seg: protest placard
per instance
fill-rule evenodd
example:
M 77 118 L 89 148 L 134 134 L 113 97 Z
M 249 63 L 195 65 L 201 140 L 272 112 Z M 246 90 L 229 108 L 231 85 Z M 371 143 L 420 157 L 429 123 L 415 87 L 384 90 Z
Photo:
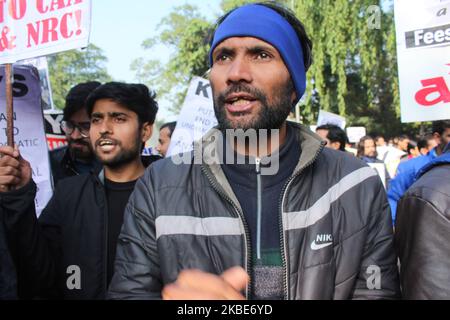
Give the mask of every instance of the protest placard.
M 23 157 L 30 162 L 32 169 L 32 177 L 37 185 L 38 190 L 35 200 L 36 209 L 38 216 L 52 195 L 52 190 L 50 176 L 49 159 L 46 140 L 44 130 L 44 124 L 41 106 L 41 93 L 38 72 L 33 66 L 16 66 L 14 69 L 14 79 L 13 90 L 14 102 L 16 107 L 13 114 L 14 122 L 13 134 L 15 143 L 18 147 Z M 4 66 L 0 70 L 0 145 L 7 145 L 6 136 L 5 95 Z
M 386 168 L 384 163 L 368 163 L 368 165 L 376 171 L 380 178 L 382 182 L 385 189 L 386 189 Z
M 212 93 L 209 81 L 199 77 L 194 77 L 190 84 L 187 94 L 178 118 L 176 127 L 172 135 L 170 144 L 166 156 L 192 151 L 193 146 L 193 142 L 200 139 L 206 132 L 217 124 L 217 120 L 215 116 L 213 105 Z
M 62 51 L 88 46 L 89 35 L 91 20 L 91 0 L 61 0 L 57 1 L 47 0 L 38 0 L 34 1 L 20 0 L 9 0 L 5 1 L 0 1 L 0 64 L 13 63 L 19 60 L 43 56 Z
M 68 143 L 64 132 L 61 127 L 61 122 L 63 118 L 63 110 L 44 110 L 45 132 L 49 150 L 53 150 L 67 145 Z
M 364 127 L 348 127 L 346 130 L 347 136 L 350 143 L 356 143 L 360 141 L 360 139 L 366 135 L 366 128 Z
M 450 0 L 398 0 L 394 2 L 397 46 L 398 65 L 400 89 L 401 117 L 402 122 L 429 121 L 450 119 Z
M 45 57 L 37 57 L 39 58 L 28 59 L 22 60 L 18 62 L 19 64 L 32 65 L 37 68 L 39 74 L 41 89 L 41 96 L 42 108 L 45 112 L 45 110 L 54 110 L 53 100 L 48 67 L 47 58 Z
M 344 130 L 345 130 L 346 123 L 346 119 L 343 117 L 333 113 L 322 110 L 319 110 L 318 120 L 317 122 L 317 126 L 319 126 L 327 124 L 332 124 L 338 126 Z

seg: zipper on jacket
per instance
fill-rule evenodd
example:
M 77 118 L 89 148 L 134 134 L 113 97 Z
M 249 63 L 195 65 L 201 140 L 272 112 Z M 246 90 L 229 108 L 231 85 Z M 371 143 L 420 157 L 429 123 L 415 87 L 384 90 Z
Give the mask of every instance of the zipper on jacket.
M 103 193 L 103 194 L 105 198 L 105 215 L 104 219 L 105 227 L 105 240 L 104 244 L 105 248 L 104 261 L 104 268 L 105 272 L 104 273 L 104 278 L 105 298 L 106 298 L 108 294 L 108 282 L 107 284 L 108 276 L 108 245 L 109 229 L 108 231 L 109 216 L 108 218 L 109 213 L 108 209 L 107 202 L 106 190 L 104 188 Z M 114 271 L 114 265 L 113 267 L 113 273 Z
M 250 273 L 252 263 L 251 260 L 251 246 L 248 226 L 243 214 L 230 197 L 225 194 L 210 175 L 207 169 L 202 165 L 201 167 L 203 172 L 209 181 L 215 191 L 220 195 L 233 206 L 244 227 L 244 238 L 246 245 L 245 259 L 246 263 L 245 268 L 246 271 L 249 276 L 249 279 L 246 290 L 246 298 L 250 300 L 251 294 L 251 281 L 252 281 Z
M 68 165 L 66 165 L 66 169 L 69 170 L 74 173 L 75 176 L 80 175 L 76 170 Z
M 261 259 L 261 224 L 262 206 L 261 202 L 262 202 L 261 171 L 260 165 L 261 163 L 261 159 L 257 157 L 256 159 L 255 157 L 255 165 L 257 181 L 257 239 L 256 243 L 257 253 L 257 260 L 260 261 Z
M 284 299 L 289 301 L 289 285 L 288 272 L 287 257 L 286 246 L 287 248 L 286 240 L 284 236 L 284 231 L 282 213 L 283 215 L 284 202 L 287 191 L 292 181 L 297 177 L 309 166 L 314 162 L 315 162 L 325 145 L 321 145 L 312 159 L 301 169 L 298 172 L 291 176 L 285 184 L 281 192 L 282 196 L 279 202 L 279 221 L 280 235 L 281 251 L 283 268 L 284 276 L 284 285 L 283 283 Z
M 104 175 L 102 178 L 98 177 L 97 176 L 98 181 L 97 182 L 104 200 L 104 209 L 105 207 L 103 220 L 104 222 L 104 234 L 105 236 L 103 246 L 104 244 L 104 250 L 103 261 L 104 267 L 103 282 L 105 293 L 105 298 L 107 297 L 108 291 L 107 277 L 109 276 L 107 275 L 108 269 L 108 233 L 109 235 L 108 228 L 108 220 L 109 222 L 108 213 L 107 198 L 106 193 L 106 189 L 104 183 Z M 102 173 L 98 174 L 101 175 Z

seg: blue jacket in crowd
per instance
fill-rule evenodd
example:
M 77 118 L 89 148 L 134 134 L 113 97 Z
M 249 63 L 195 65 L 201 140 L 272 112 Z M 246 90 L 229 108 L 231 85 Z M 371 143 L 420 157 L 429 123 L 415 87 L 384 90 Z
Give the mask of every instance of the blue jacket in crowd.
M 445 153 L 438 157 L 437 157 L 427 164 L 420 169 L 415 178 L 416 180 L 418 179 L 424 174 L 432 168 L 436 166 L 450 163 L 450 149 L 446 148 L 448 149 Z
M 388 194 L 388 198 L 391 209 L 392 218 L 394 225 L 395 223 L 397 203 L 399 200 L 405 193 L 408 189 L 416 180 L 416 176 L 420 169 L 429 163 L 437 157 L 436 148 L 434 148 L 426 155 L 417 157 L 407 161 L 399 164 L 395 178 L 391 180 L 387 194 Z

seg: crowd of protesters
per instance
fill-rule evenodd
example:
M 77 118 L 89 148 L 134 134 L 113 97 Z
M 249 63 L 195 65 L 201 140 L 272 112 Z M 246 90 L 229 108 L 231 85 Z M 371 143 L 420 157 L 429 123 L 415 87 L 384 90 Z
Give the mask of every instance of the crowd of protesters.
M 385 173 L 379 175 L 386 178 L 386 189 L 392 216 L 392 222 L 395 229 L 395 240 L 396 250 L 399 260 L 402 297 L 408 299 L 450 299 L 450 286 L 448 280 L 448 271 L 450 267 L 450 261 L 447 257 L 450 228 L 450 120 L 435 121 L 425 134 L 411 138 L 405 134 L 387 139 L 381 135 L 362 137 L 358 143 L 347 148 L 346 152 L 352 151 L 352 146 L 357 149 L 356 156 L 367 163 L 381 163 L 386 169 Z M 324 125 L 316 128 L 317 133 L 325 138 L 329 147 L 341 150 L 342 141 L 346 139 L 344 130 L 334 125 Z
M 410 138 L 408 135 L 404 134 L 387 139 L 382 135 L 368 135 L 361 137 L 359 141 L 355 143 L 349 143 L 345 130 L 334 124 L 327 124 L 316 127 L 316 133 L 327 142 L 326 147 L 351 153 L 368 164 L 374 163 L 383 164 L 384 172 L 381 176 L 385 179 L 385 185 L 387 190 L 398 189 L 399 177 L 395 181 L 392 187 L 389 181 L 400 174 L 401 179 L 406 176 L 404 173 L 405 169 L 413 165 L 416 169 L 410 172 L 408 182 L 401 184 L 405 187 L 398 191 L 390 191 L 390 194 L 396 192 L 397 196 L 395 202 L 403 195 L 406 190 L 412 183 L 417 172 L 417 167 L 421 167 L 426 163 L 442 153 L 442 149 L 445 145 L 447 141 L 446 136 L 446 130 L 449 126 L 448 121 L 437 121 L 432 124 L 427 133 Z M 395 220 L 395 203 L 392 201 L 393 220 Z M 418 157 L 420 159 L 409 162 L 408 161 Z M 389 197 L 394 199 L 394 195 Z
M 103 83 L 91 82 L 77 85 L 68 93 L 62 126 L 68 140 L 68 147 L 52 152 L 52 170 L 56 185 L 53 196 L 38 219 L 35 212 L 36 185 L 33 180 L 31 166 L 16 147 L 0 146 L 0 299 L 386 299 L 411 298 L 450 298 L 448 247 L 449 234 L 450 120 L 435 121 L 426 135 L 414 138 L 403 135 L 397 137 L 363 136 L 355 146 L 349 143 L 344 130 L 332 124 L 318 126 L 315 133 L 305 126 L 285 120 L 305 92 L 306 74 L 312 62 L 312 44 L 302 24 L 290 10 L 274 3 L 243 5 L 220 17 L 211 41 L 210 58 L 210 78 L 218 126 L 207 133 L 188 155 L 190 162 L 179 164 L 166 155 L 176 123 L 163 124 L 159 133 L 158 156 L 147 159 L 141 155 L 145 143 L 151 137 L 158 106 L 155 94 L 143 84 Z M 227 140 L 229 129 L 239 133 L 257 131 L 258 146 L 251 145 L 247 139 Z M 264 140 L 260 130 L 274 130 L 270 140 Z

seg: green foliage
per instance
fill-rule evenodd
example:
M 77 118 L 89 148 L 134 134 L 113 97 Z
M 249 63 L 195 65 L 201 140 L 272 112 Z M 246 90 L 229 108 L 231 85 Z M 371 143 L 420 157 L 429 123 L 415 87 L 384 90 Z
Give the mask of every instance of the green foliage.
M 224 13 L 229 11 L 239 6 L 250 3 L 259 2 L 261 1 L 253 0 L 254 1 L 248 0 L 222 0 L 220 7 Z
M 308 124 L 315 124 L 320 108 L 346 117 L 349 125 L 361 125 L 366 127 L 371 134 L 380 133 L 391 135 L 417 128 L 417 125 L 401 125 L 399 119 L 400 113 L 396 53 L 396 45 L 393 6 L 393 0 L 287 0 L 278 2 L 290 7 L 304 25 L 313 43 L 313 64 L 308 73 L 307 93 L 301 103 L 301 119 Z M 162 31 L 158 37 L 144 41 L 144 47 L 150 50 L 156 45 L 167 45 L 174 51 L 167 63 L 137 59 L 132 66 L 140 80 L 145 82 L 155 89 L 159 96 L 168 97 L 173 103 L 172 111 L 176 113 L 179 109 L 188 84 L 192 76 L 203 76 L 208 69 L 207 51 L 208 47 L 207 41 L 214 27 L 214 21 L 208 21 L 200 15 L 198 8 L 188 5 L 173 9 L 175 10 L 161 21 Z M 226 12 L 237 6 L 254 1 L 238 0 L 222 0 L 221 9 Z
M 246 4 L 252 3 L 265 2 L 264 0 L 222 0 L 220 7 L 224 13 L 229 11 L 239 6 Z M 296 0 L 280 0 L 276 1 L 273 1 L 282 4 L 289 8 L 293 7 Z
M 163 63 L 159 60 L 146 60 L 143 58 L 136 59 L 131 65 L 131 69 L 136 72 L 137 79 L 146 84 L 158 93 L 158 97 L 165 97 L 174 105 L 170 110 L 176 113 L 179 110 L 189 83 L 193 76 L 202 76 L 209 70 L 207 53 L 208 51 L 208 44 L 207 40 L 211 29 L 211 22 L 207 21 L 199 12 L 198 7 L 186 4 L 175 8 L 167 17 L 163 18 L 158 27 L 163 31 L 155 38 L 146 39 L 143 43 L 143 47 L 148 50 L 152 50 L 155 46 L 164 45 L 173 50 L 173 52 L 166 63 Z
M 349 125 L 363 125 L 372 133 L 398 133 L 400 129 L 399 116 L 399 107 L 395 36 L 392 7 L 384 1 L 362 0 L 345 0 L 325 1 L 297 0 L 295 7 L 295 11 L 300 20 L 304 23 L 309 35 L 313 42 L 313 64 L 308 74 L 308 85 L 305 105 L 301 107 L 303 120 L 308 123 L 314 123 L 320 108 L 346 117 Z M 381 6 L 385 10 L 378 10 Z
M 81 82 L 94 81 L 98 81 L 102 82 L 111 81 L 111 77 L 107 72 L 105 64 L 107 60 L 101 49 L 91 43 L 85 50 L 71 50 L 48 57 L 49 70 L 53 99 L 55 107 L 60 109 L 64 108 L 65 101 L 65 97 L 71 87 Z

